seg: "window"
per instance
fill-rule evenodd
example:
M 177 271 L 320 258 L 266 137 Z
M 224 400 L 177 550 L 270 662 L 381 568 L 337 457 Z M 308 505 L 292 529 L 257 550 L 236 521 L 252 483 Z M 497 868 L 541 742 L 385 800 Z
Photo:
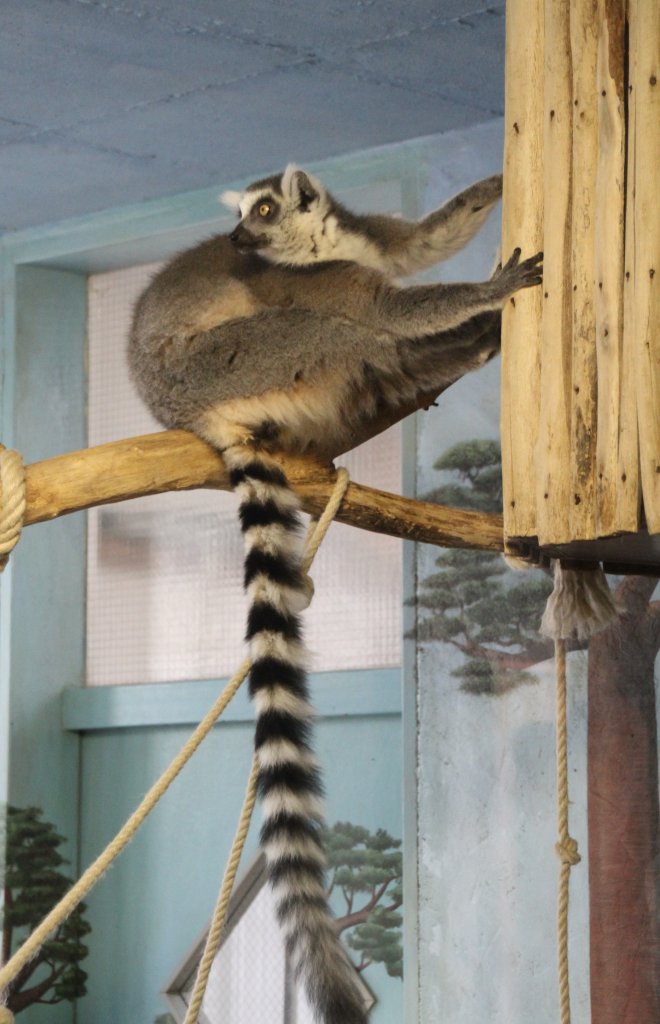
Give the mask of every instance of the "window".
M 203 490 L 152 496 L 90 511 L 88 537 L 87 622 L 87 682 L 89 686 L 213 678 L 230 675 L 244 657 L 245 602 L 242 591 L 242 543 L 236 515 L 236 500 L 231 493 Z M 397 540 L 334 523 L 313 567 L 317 595 L 305 617 L 307 643 L 312 652 L 314 671 L 388 667 L 400 664 L 401 608 L 401 546 Z M 125 350 L 133 302 L 157 267 L 153 264 L 93 275 L 89 278 L 89 445 L 99 444 L 160 429 L 134 391 L 128 375 Z M 400 489 L 400 434 L 397 426 L 341 460 L 360 482 L 396 492 Z

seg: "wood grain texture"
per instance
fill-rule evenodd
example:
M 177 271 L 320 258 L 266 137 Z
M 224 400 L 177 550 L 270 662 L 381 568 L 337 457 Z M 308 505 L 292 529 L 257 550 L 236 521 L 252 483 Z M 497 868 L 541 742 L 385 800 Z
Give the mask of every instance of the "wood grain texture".
M 597 379 L 596 492 L 596 531 L 599 536 L 607 536 L 621 530 L 636 531 L 639 527 L 639 495 L 636 410 L 633 364 L 626 359 L 623 346 L 623 313 L 626 119 L 625 96 L 625 0 L 599 0 L 597 15 L 597 56 L 596 79 L 598 148 L 596 170 L 595 214 L 595 317 Z
M 630 0 L 629 9 L 630 41 L 628 175 L 628 204 L 626 250 L 625 319 L 625 345 L 634 365 L 638 420 L 641 476 L 645 518 L 650 533 L 660 532 L 660 251 L 660 218 L 658 214 L 658 167 L 660 163 L 660 5 L 643 0 Z
M 55 457 L 27 466 L 27 500 L 26 525 L 49 520 L 79 510 L 164 491 L 206 488 L 229 489 L 228 477 L 220 455 L 210 446 L 186 431 L 172 430 L 116 442 Z M 402 538 L 446 546 L 498 551 L 503 549 L 502 516 L 440 506 L 406 498 L 352 482 L 336 519 L 353 526 Z M 332 467 L 311 458 L 278 457 L 306 512 L 317 515 L 323 510 L 333 488 L 335 475 Z
M 523 240 L 535 234 L 539 216 L 543 221 L 544 278 L 542 307 L 532 313 L 523 294 L 505 312 L 503 324 L 502 427 L 505 536 L 508 549 L 519 537 L 546 546 L 639 532 L 646 523 L 651 534 L 660 531 L 660 321 L 657 269 L 660 263 L 660 225 L 656 169 L 660 162 L 660 5 L 639 0 L 543 0 L 542 4 L 512 0 L 507 5 L 507 75 L 503 233 L 510 241 L 514 225 Z M 538 44 L 543 45 L 543 67 L 538 69 Z M 531 357 L 540 335 L 538 366 Z M 538 317 L 538 324 L 526 322 L 521 312 Z
M 597 417 L 597 381 L 594 285 L 595 271 L 596 170 L 598 147 L 596 81 L 597 51 L 596 0 L 581 0 L 570 4 L 570 24 L 573 112 L 572 153 L 573 199 L 572 212 L 571 274 L 573 298 L 573 319 L 571 449 L 570 475 L 572 499 L 568 510 L 571 536 L 590 539 L 596 536 L 595 494 Z
M 543 242 L 543 91 L 540 85 L 543 80 L 543 0 L 526 0 L 522 3 L 507 3 L 506 16 L 504 173 L 503 196 L 502 255 L 506 260 L 515 246 L 520 247 L 525 258 L 540 250 Z M 541 287 L 520 291 L 508 301 L 503 311 L 502 334 L 502 394 L 501 437 L 503 466 L 505 531 L 508 536 L 525 536 L 536 532 L 535 489 L 529 485 L 533 480 L 540 394 L 541 321 L 543 296 Z
M 549 213 L 544 219 L 544 270 L 541 336 L 541 377 L 535 474 L 538 542 L 570 540 L 569 520 L 566 511 L 572 499 L 568 467 L 570 460 L 570 431 L 572 396 L 572 292 L 570 276 L 566 272 L 571 260 L 572 175 L 571 170 L 572 136 L 572 101 L 570 34 L 568 6 L 561 0 L 545 0 L 544 60 L 544 139 L 543 166 L 544 209 Z

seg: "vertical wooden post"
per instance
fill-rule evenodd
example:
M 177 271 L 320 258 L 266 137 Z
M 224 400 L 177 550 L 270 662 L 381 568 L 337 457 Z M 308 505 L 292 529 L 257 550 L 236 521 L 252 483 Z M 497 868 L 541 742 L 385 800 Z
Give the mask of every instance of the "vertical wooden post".
M 571 536 L 589 539 L 595 537 L 595 460 L 597 424 L 596 417 L 597 397 L 595 311 L 594 307 L 597 133 L 596 98 L 595 92 L 597 52 L 596 15 L 597 0 L 582 0 L 570 5 L 570 24 L 573 116 L 572 153 L 572 177 L 573 181 L 571 221 L 572 235 L 570 272 L 572 283 L 573 317 L 571 446 L 572 458 L 570 463 L 571 501 L 568 508 Z
M 607 536 L 621 529 L 636 531 L 639 527 L 637 435 L 633 364 L 628 365 L 623 353 L 623 310 L 626 128 L 625 121 L 625 0 L 598 0 L 597 20 L 596 102 L 598 145 L 596 171 L 595 217 L 595 316 L 597 375 L 597 424 L 595 478 L 596 536 Z
M 634 0 L 509 0 L 507 11 L 503 233 L 504 256 L 517 244 L 528 254 L 542 246 L 545 254 L 543 288 L 517 294 L 507 306 L 503 315 L 502 434 L 505 538 L 535 539 L 541 547 L 640 531 L 642 498 L 649 532 L 660 533 L 660 226 L 656 170 L 660 162 L 660 3 Z
M 566 513 L 571 500 L 569 475 L 566 468 L 570 462 L 570 429 L 572 398 L 572 298 L 570 277 L 565 271 L 571 260 L 571 231 L 572 191 L 571 154 L 572 150 L 571 55 L 568 6 L 565 0 L 545 0 L 544 65 L 545 96 L 544 111 L 543 171 L 544 205 L 550 213 L 544 220 L 543 240 L 544 266 L 541 360 L 542 385 L 540 392 L 536 471 L 537 534 L 570 540 L 570 524 Z
M 626 357 L 634 363 L 639 433 L 640 461 L 645 515 L 649 533 L 660 532 L 660 220 L 658 214 L 658 168 L 660 164 L 660 4 L 646 0 L 629 0 L 629 37 L 630 63 L 626 241 L 624 345 Z
M 519 246 L 526 257 L 541 249 L 543 232 L 543 184 L 542 179 L 543 125 L 543 0 L 526 0 L 522 3 L 506 4 L 506 29 L 505 130 L 502 259 L 508 259 L 514 247 Z M 508 301 L 503 314 L 503 332 L 508 340 L 502 356 L 502 406 L 501 437 L 504 472 L 504 496 L 505 536 L 525 535 L 535 532 L 535 493 L 529 485 L 534 478 L 533 468 L 539 394 L 540 340 L 542 293 L 540 287 L 519 292 Z

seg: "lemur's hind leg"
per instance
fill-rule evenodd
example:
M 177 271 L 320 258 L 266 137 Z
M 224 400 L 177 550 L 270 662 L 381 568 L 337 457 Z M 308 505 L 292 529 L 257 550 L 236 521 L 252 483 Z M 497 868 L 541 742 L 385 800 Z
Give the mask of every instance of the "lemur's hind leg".
M 501 311 L 491 311 L 474 317 L 452 330 L 436 334 L 420 340 L 399 342 L 399 348 L 402 371 L 412 380 L 422 384 L 425 391 L 443 390 L 462 377 L 465 373 L 479 368 L 499 353 L 501 340 Z

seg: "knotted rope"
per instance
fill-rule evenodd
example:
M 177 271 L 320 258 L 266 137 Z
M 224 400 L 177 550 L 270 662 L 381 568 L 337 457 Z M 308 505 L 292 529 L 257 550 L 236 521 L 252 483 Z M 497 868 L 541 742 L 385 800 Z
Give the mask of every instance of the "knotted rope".
M 118 833 L 81 877 L 47 915 L 4 966 L 0 967 L 0 996 L 28 962 L 36 955 L 46 940 L 71 914 L 126 847 L 144 821 L 201 744 L 235 695 L 249 672 L 251 661 L 246 658 L 180 751 L 152 787 Z M 231 890 L 246 837 L 255 800 L 257 776 L 254 763 L 236 837 L 234 841 L 212 925 L 213 941 L 219 944 Z M 349 482 L 348 471 L 339 468 L 335 485 L 324 513 L 314 527 L 306 544 L 303 564 L 306 572 L 345 495 Z M 14 1016 L 5 1005 L 0 1005 L 0 1024 L 12 1024 Z M 209 957 L 208 970 L 200 985 L 201 996 L 195 997 L 200 1007 L 214 954 Z M 195 1024 L 199 1010 L 191 1017 L 192 1001 L 186 1019 L 186 1024 Z M 2 458 L 7 450 L 0 454 L 0 474 Z M 5 496 L 4 479 L 0 476 Z
M 25 469 L 22 458 L 18 452 L 0 445 L 0 573 L 4 570 L 11 552 L 17 543 L 22 529 L 26 505 Z
M 554 589 L 547 602 L 539 632 L 554 639 L 556 675 L 556 755 L 558 838 L 555 848 L 561 862 L 558 889 L 557 920 L 558 946 L 558 975 L 561 1024 L 570 1024 L 571 1016 L 570 1007 L 568 928 L 570 870 L 581 861 L 577 841 L 570 835 L 567 736 L 567 693 L 566 640 L 573 636 L 586 639 L 607 626 L 617 614 L 605 575 L 599 567 L 579 570 L 563 569 L 557 559 L 554 565 Z

